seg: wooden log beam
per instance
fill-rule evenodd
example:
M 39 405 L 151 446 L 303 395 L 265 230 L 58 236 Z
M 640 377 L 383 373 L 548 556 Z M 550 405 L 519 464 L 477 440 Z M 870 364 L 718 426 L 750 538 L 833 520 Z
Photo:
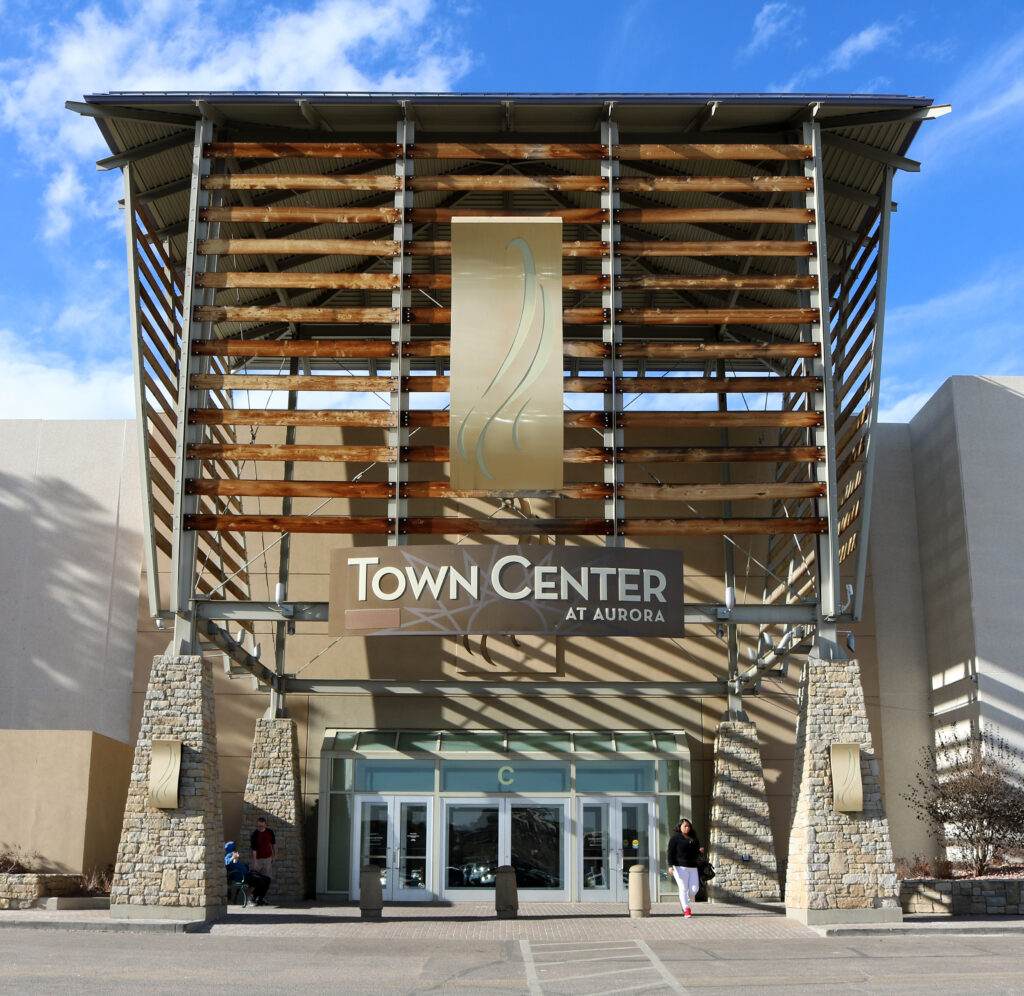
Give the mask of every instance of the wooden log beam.
M 398 182 L 393 173 L 379 174 L 349 174 L 345 175 L 315 174 L 236 173 L 232 174 L 212 174 L 202 179 L 203 190 L 262 190 L 393 191 L 398 190 Z
M 219 288 L 300 288 L 323 289 L 375 289 L 390 290 L 399 288 L 399 283 L 391 273 L 344 272 L 340 273 L 306 273 L 271 271 L 222 271 L 197 274 L 196 286 Z M 582 291 L 603 289 L 607 279 L 598 274 L 563 274 L 563 289 Z M 406 285 L 413 289 L 451 289 L 451 274 L 413 274 L 406 279 Z M 768 289 L 784 286 L 773 282 Z
M 385 500 L 393 496 L 394 486 L 385 481 L 374 482 L 356 481 L 310 481 L 201 479 L 187 481 L 187 491 L 193 494 L 221 496 L 317 498 L 370 499 Z M 479 490 L 454 490 L 444 481 L 428 482 L 407 482 L 401 486 L 402 497 L 421 499 L 436 499 L 493 498 L 498 493 Z M 610 487 L 602 484 L 578 484 L 565 486 L 555 491 L 530 493 L 554 499 L 602 499 L 608 496 Z M 521 493 L 511 491 L 510 496 Z
M 728 275 L 709 277 L 691 277 L 672 275 L 642 274 L 623 274 L 616 282 L 624 289 L 665 290 L 703 290 L 728 291 L 749 289 L 768 290 L 804 290 L 817 288 L 817 278 L 812 276 L 772 275 L 768 276 Z
M 348 255 L 392 257 L 399 255 L 400 247 L 394 240 L 336 239 L 239 238 L 235 239 L 208 239 L 198 241 L 197 250 L 201 255 L 227 255 L 244 254 L 267 255 Z
M 400 529 L 408 535 L 488 535 L 523 536 L 546 535 L 605 535 L 611 532 L 611 524 L 603 519 L 523 519 L 501 518 L 475 519 L 456 517 L 415 517 L 401 520 Z M 384 535 L 394 528 L 387 518 L 345 516 L 215 515 L 190 515 L 185 517 L 185 528 L 213 531 Z M 782 518 L 678 518 L 626 520 L 619 524 L 619 532 L 635 536 L 678 535 L 777 535 L 822 533 L 827 527 L 827 520 L 820 518 Z
M 387 410 L 316 409 L 295 411 L 279 409 L 193 409 L 189 414 L 189 424 L 218 425 L 246 425 L 307 426 L 388 428 L 395 425 L 394 416 Z M 821 412 L 769 411 L 683 412 L 660 411 L 652 412 L 625 411 L 618 418 L 618 427 L 634 429 L 669 428 L 745 428 L 810 427 L 824 424 Z M 449 412 L 419 409 L 408 412 L 410 428 L 449 428 Z M 566 411 L 563 415 L 564 428 L 572 429 L 604 428 L 604 412 Z
M 622 193 L 710 192 L 714 193 L 733 192 L 805 192 L 813 189 L 813 181 L 802 176 L 752 176 L 746 177 L 706 176 L 621 176 L 615 182 L 615 189 Z
M 370 339 L 251 340 L 228 338 L 195 341 L 192 346 L 193 355 L 276 358 L 309 357 L 336 358 L 389 358 L 394 351 L 390 340 Z M 617 348 L 617 356 L 627 359 L 709 360 L 714 359 L 787 359 L 812 358 L 819 354 L 819 346 L 810 342 L 769 342 L 747 343 L 698 342 L 633 342 L 625 342 Z M 441 358 L 450 356 L 450 339 L 417 339 L 403 345 L 403 352 L 412 357 Z M 564 340 L 563 347 L 564 356 L 580 358 L 603 358 L 611 356 L 611 348 L 602 342 L 585 340 Z M 198 309 L 205 314 L 215 309 Z M 233 313 L 235 309 L 216 309 Z
M 615 149 L 615 158 L 622 160 L 694 160 L 698 161 L 717 160 L 743 161 L 748 160 L 806 160 L 813 157 L 810 145 L 798 144 L 724 143 L 701 143 L 673 144 L 644 143 L 640 144 L 620 144 Z
M 689 242 L 623 242 L 616 245 L 616 250 L 620 255 L 630 257 L 686 256 L 732 256 L 811 257 L 815 252 L 814 244 L 806 241 L 760 240 L 723 240 L 719 241 Z
M 396 142 L 369 143 L 353 142 L 262 142 L 237 141 L 233 142 L 213 142 L 204 144 L 204 152 L 207 157 L 217 159 L 273 159 L 296 158 L 329 159 L 395 159 L 401 155 L 401 148 Z
M 607 212 L 599 208 L 580 208 L 561 207 L 549 209 L 480 208 L 413 208 L 409 214 L 413 224 L 447 223 L 456 218 L 471 217 L 493 217 L 512 218 L 557 217 L 567 224 L 600 224 L 607 220 Z
M 631 378 L 618 379 L 618 389 L 625 393 L 721 394 L 798 392 L 807 393 L 821 391 L 821 379 L 814 377 L 653 377 Z M 347 392 L 388 391 L 397 390 L 396 378 L 386 377 L 356 376 L 203 374 L 190 377 L 190 384 L 194 389 L 220 390 L 317 391 Z M 602 377 L 566 377 L 562 383 L 565 393 L 604 393 L 611 390 L 611 379 Z M 404 389 L 414 392 L 432 393 L 449 391 L 450 384 L 448 376 L 413 376 L 405 379 Z
M 807 224 L 813 221 L 813 211 L 801 208 L 737 208 L 659 208 L 625 209 L 616 212 L 616 220 L 623 223 L 646 224 L 691 222 L 696 223 L 714 223 L 737 224 L 748 223 L 765 224 L 770 223 Z
M 398 452 L 394 447 L 378 446 L 224 443 L 205 443 L 188 446 L 188 458 L 207 460 L 313 462 L 335 463 L 358 462 L 394 463 L 398 458 Z M 765 463 L 801 463 L 816 462 L 822 458 L 822 448 L 813 446 L 793 447 L 625 447 L 615 451 L 622 463 Z M 447 446 L 410 446 L 402 450 L 402 460 L 414 463 L 444 463 L 450 458 Z M 611 452 L 603 447 L 571 447 L 564 450 L 564 462 L 568 464 L 605 464 Z
M 294 445 L 232 443 L 228 444 L 192 444 L 187 449 L 187 456 L 192 459 L 217 459 L 241 461 L 274 461 L 339 463 L 348 462 L 395 462 L 398 453 L 394 447 L 345 445 Z
M 785 359 L 814 358 L 820 353 L 820 347 L 812 342 L 782 342 L 726 343 L 719 342 L 679 343 L 637 342 L 624 342 L 617 351 L 619 357 L 629 359 L 715 360 L 722 359 Z
M 606 157 L 607 149 L 599 143 L 475 142 L 420 142 L 409 146 L 407 154 L 411 159 L 514 160 L 599 160 Z M 395 143 L 329 142 L 262 142 L 236 141 L 207 143 L 203 148 L 209 158 L 270 159 L 302 158 L 321 159 L 395 159 L 403 150 Z M 810 146 L 795 144 L 732 143 L 696 143 L 682 144 L 641 143 L 618 145 L 615 158 L 630 160 L 801 160 L 811 158 Z
M 348 224 L 395 224 L 400 214 L 392 207 L 352 207 L 330 208 L 326 207 L 256 206 L 228 206 L 205 208 L 200 210 L 200 220 L 210 222 L 273 224 L 281 225 L 302 223 L 315 224 L 341 223 Z
M 621 498 L 633 500 L 696 501 L 779 500 L 821 497 L 826 493 L 825 485 L 820 483 L 782 484 L 765 483 L 761 484 L 720 484 L 682 485 L 660 484 L 626 484 L 618 486 L 617 491 Z
M 400 311 L 389 308 L 361 308 L 307 307 L 199 306 L 192 311 L 196 321 L 209 322 L 336 324 L 393 324 L 399 321 Z M 818 323 L 817 309 L 715 308 L 622 308 L 615 312 L 624 324 L 662 326 L 714 326 L 734 324 L 799 324 Z M 413 324 L 451 324 L 451 308 L 410 308 L 404 312 L 407 321 Z M 563 323 L 570 325 L 601 325 L 608 319 L 602 308 L 567 308 L 562 312 Z
M 621 308 L 616 311 L 616 315 L 624 324 L 655 325 L 682 325 L 686 326 L 744 324 L 810 324 L 819 322 L 818 309 L 805 308 Z M 563 322 L 578 323 L 574 316 L 579 312 L 601 309 L 569 309 L 563 313 Z
M 827 532 L 827 519 L 814 517 L 797 518 L 781 517 L 777 518 L 707 518 L 685 519 L 627 519 L 618 525 L 618 534 L 629 536 L 717 535 L 795 535 L 818 534 Z
M 263 375 L 201 374 L 190 377 L 191 388 L 202 390 L 253 390 L 369 392 L 387 392 L 397 389 L 397 379 L 389 377 L 347 376 Z M 438 386 L 436 390 L 448 390 Z
M 407 186 L 415 192 L 434 191 L 469 192 L 474 191 L 493 191 L 506 192 L 529 191 L 565 192 L 602 192 L 608 185 L 602 176 L 573 174 L 532 176 L 513 174 L 455 175 L 445 174 L 416 176 L 408 178 Z
M 511 142 L 497 143 L 471 142 L 418 142 L 409 149 L 410 159 L 421 159 L 506 160 L 599 160 L 606 157 L 606 148 L 599 143 L 515 143 Z

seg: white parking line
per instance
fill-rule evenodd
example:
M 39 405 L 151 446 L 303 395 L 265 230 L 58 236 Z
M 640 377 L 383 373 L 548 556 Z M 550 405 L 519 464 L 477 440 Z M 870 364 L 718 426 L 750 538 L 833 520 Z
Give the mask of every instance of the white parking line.
M 544 996 L 536 970 L 530 942 L 522 939 L 520 942 L 525 969 L 526 979 L 531 996 Z
M 638 941 L 637 943 L 640 949 L 645 953 L 652 964 L 670 987 L 677 993 L 685 995 L 689 992 L 686 989 L 667 968 L 651 949 L 647 943 L 643 941 Z
M 569 983 L 606 979 L 613 987 L 605 991 L 609 994 L 669 989 L 673 993 L 687 996 L 688 992 L 644 941 L 635 941 L 615 945 L 610 949 L 607 944 L 591 943 L 544 942 L 531 944 L 523 939 L 520 943 L 528 988 L 531 996 L 544 996 L 545 986 L 552 992 Z M 625 968 L 578 975 L 555 975 L 559 968 L 575 965 L 608 961 L 634 963 Z M 635 976 L 645 971 L 650 971 L 660 977 L 661 982 L 653 980 L 626 987 L 612 982 L 612 977 L 628 973 Z M 609 950 L 623 952 L 617 955 L 608 955 Z M 601 956 L 587 958 L 588 951 Z M 589 996 L 599 996 L 599 991 L 590 991 Z M 646 965 L 634 964 L 642 960 Z M 541 977 L 550 971 L 552 975 Z

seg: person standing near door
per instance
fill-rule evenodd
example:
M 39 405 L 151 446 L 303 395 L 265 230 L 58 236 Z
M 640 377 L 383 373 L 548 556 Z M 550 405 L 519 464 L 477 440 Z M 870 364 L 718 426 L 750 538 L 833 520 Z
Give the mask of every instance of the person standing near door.
M 277 849 L 274 831 L 267 826 L 267 821 L 265 817 L 258 817 L 257 826 L 250 836 L 253 870 L 265 876 L 270 880 L 274 879 L 273 866 L 277 856 Z
M 692 916 L 691 903 L 699 888 L 698 866 L 704 850 L 701 846 L 691 823 L 688 819 L 681 819 L 668 843 L 667 852 L 668 863 L 677 882 L 679 897 L 684 916 L 688 918 Z

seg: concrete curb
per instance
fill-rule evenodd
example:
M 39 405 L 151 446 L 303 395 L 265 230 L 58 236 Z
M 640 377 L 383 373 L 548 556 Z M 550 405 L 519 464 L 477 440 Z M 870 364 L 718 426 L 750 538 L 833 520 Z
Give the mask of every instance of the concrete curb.
M 194 933 L 208 928 L 208 921 L 183 921 L 105 920 L 45 919 L 25 917 L 0 917 L 0 929 L 56 930 L 109 932 L 114 933 Z
M 1024 934 L 1024 919 L 1015 918 L 1007 922 L 988 920 L 981 922 L 955 921 L 946 923 L 934 922 L 916 924 L 912 923 L 867 925 L 823 925 L 808 927 L 823 937 L 840 937 L 870 935 L 890 935 L 941 936 L 975 934 Z

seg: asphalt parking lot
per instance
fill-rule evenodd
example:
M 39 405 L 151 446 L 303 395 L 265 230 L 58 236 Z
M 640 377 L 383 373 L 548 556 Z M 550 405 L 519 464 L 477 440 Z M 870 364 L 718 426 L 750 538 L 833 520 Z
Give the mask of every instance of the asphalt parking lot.
M 523 906 L 517 920 L 497 920 L 492 909 L 480 904 L 455 907 L 389 907 L 381 921 L 363 921 L 354 907 L 270 907 L 232 911 L 225 920 L 189 931 L 111 921 L 107 913 L 67 914 L 36 911 L 0 915 L 0 992 L 65 993 L 73 992 L 140 993 L 224 992 L 245 989 L 260 993 L 471 994 L 525 993 L 531 996 L 592 996 L 622 993 L 933 993 L 952 985 L 975 994 L 1024 992 L 1024 920 L 985 921 L 913 920 L 896 932 L 874 934 L 851 930 L 829 937 L 785 918 L 780 908 L 755 909 L 706 905 L 685 922 L 674 904 L 657 904 L 650 919 L 629 919 L 624 909 L 552 904 Z

